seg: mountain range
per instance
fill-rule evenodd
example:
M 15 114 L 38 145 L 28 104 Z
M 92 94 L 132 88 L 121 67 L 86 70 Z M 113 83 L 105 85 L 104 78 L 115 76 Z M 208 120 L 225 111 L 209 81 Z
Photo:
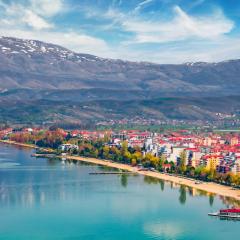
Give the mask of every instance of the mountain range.
M 105 119 L 116 119 L 137 117 L 160 119 L 184 119 L 195 120 L 199 119 L 214 120 L 219 114 L 232 115 L 239 112 L 240 106 L 239 100 L 240 84 L 240 60 L 232 60 L 214 63 L 201 62 L 178 64 L 159 64 L 147 62 L 134 62 L 102 58 L 87 54 L 76 53 L 60 46 L 33 40 L 28 40 L 5 37 L 0 37 L 0 122 L 20 123 L 29 122 L 36 123 L 61 121 L 68 122 L 101 121 Z

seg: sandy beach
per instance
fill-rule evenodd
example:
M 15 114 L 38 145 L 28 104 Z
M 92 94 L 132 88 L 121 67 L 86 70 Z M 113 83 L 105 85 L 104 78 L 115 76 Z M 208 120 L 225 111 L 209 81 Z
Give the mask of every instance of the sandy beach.
M 185 178 L 178 176 L 174 176 L 162 173 L 149 171 L 138 171 L 138 169 L 129 165 L 118 163 L 113 162 L 108 160 L 104 160 L 93 158 L 89 158 L 77 156 L 70 156 L 66 155 L 68 156 L 60 156 L 58 157 L 67 159 L 71 160 L 74 160 L 91 163 L 119 169 L 125 170 L 143 175 L 152 177 L 184 185 L 200 190 L 219 195 L 227 197 L 230 197 L 240 201 L 240 190 L 235 190 L 231 187 L 220 185 L 221 184 L 203 182 L 199 184 L 195 184 L 196 180 L 192 179 Z M 0 141 L 1 142 L 7 144 L 9 144 L 36 149 L 37 147 L 34 145 L 19 143 L 11 141 L 1 140 Z M 40 154 L 36 154 L 36 156 L 45 156 Z
M 64 156 L 64 158 L 71 160 L 76 160 L 95 164 L 102 165 L 106 166 L 120 169 L 125 170 L 143 175 L 152 177 L 184 185 L 200 190 L 219 195 L 233 198 L 237 200 L 240 200 L 240 190 L 234 190 L 230 187 L 221 185 L 220 184 L 203 182 L 199 184 L 195 184 L 196 180 L 192 179 L 183 178 L 178 176 L 171 176 L 167 174 L 157 172 L 145 171 L 140 171 L 135 167 L 130 166 L 128 165 L 117 163 L 112 162 L 107 160 L 102 160 L 93 158 L 89 158 L 74 156 Z

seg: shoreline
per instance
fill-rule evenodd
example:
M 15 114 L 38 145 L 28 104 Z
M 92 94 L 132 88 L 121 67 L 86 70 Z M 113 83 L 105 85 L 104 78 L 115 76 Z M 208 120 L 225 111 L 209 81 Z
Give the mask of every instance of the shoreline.
M 214 194 L 220 195 L 221 196 L 233 198 L 240 201 L 240 190 L 234 190 L 230 187 L 211 182 L 203 182 L 199 184 L 194 183 L 198 180 L 192 179 L 184 178 L 177 176 L 173 176 L 166 174 L 157 172 L 145 171 L 138 171 L 136 167 L 134 167 L 124 164 L 111 162 L 108 160 L 102 160 L 93 158 L 89 158 L 78 156 L 61 156 L 58 158 L 65 158 L 65 159 L 81 161 L 95 164 L 100 165 L 104 165 L 104 166 L 116 168 L 139 174 L 145 176 L 147 176 L 167 181 L 175 183 L 180 185 L 184 185 L 200 190 Z
M 120 163 L 111 162 L 110 160 L 103 160 L 94 158 L 90 158 L 78 156 L 71 156 L 68 155 L 64 156 L 56 156 L 61 159 L 63 159 L 62 158 L 71 160 L 75 160 L 85 162 L 101 165 L 109 167 L 116 168 L 139 174 L 145 176 L 147 176 L 163 180 L 190 187 L 207 192 L 214 194 L 220 195 L 221 196 L 233 198 L 240 201 L 240 190 L 234 190 L 230 187 L 211 182 L 201 182 L 200 184 L 196 184 L 194 183 L 198 180 L 193 179 L 185 178 L 178 176 L 173 176 L 166 174 L 157 172 L 143 171 L 138 171 L 138 169 L 129 165 L 124 164 Z M 26 147 L 35 149 L 38 147 L 37 146 L 29 144 L 18 143 L 13 141 L 4 140 L 0 140 L 0 142 L 7 144 Z M 44 153 L 43 155 L 38 155 L 44 157 Z
M 12 145 L 24 147 L 33 149 L 37 149 L 38 147 L 35 145 L 31 144 L 19 143 L 14 141 L 6 140 L 0 140 L 0 144 L 1 143 Z

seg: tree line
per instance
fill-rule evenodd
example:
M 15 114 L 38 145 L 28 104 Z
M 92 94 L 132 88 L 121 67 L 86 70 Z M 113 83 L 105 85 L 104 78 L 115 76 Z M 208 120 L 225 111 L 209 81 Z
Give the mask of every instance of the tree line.
M 209 169 L 202 165 L 195 168 L 187 165 L 187 160 L 186 151 L 181 151 L 177 164 L 167 161 L 165 155 L 155 156 L 150 153 L 143 153 L 143 149 L 137 146 L 135 147 L 129 147 L 127 142 L 123 141 L 120 146 L 110 146 L 105 144 L 110 140 L 107 136 L 103 139 L 89 140 L 85 140 L 77 138 L 72 138 L 70 134 L 66 136 L 58 129 L 51 131 L 40 131 L 36 133 L 15 133 L 10 136 L 10 140 L 22 143 L 36 144 L 38 147 L 42 147 L 55 149 L 60 154 L 59 146 L 65 143 L 69 143 L 77 145 L 79 149 L 70 150 L 70 154 L 80 155 L 80 156 L 97 158 L 109 160 L 134 166 L 141 165 L 145 168 L 153 168 L 160 172 L 164 171 L 173 174 L 177 174 L 204 181 L 211 181 L 227 185 L 240 186 L 240 175 L 229 172 L 225 174 L 216 172 L 216 169 Z M 166 163 L 169 166 L 166 168 Z

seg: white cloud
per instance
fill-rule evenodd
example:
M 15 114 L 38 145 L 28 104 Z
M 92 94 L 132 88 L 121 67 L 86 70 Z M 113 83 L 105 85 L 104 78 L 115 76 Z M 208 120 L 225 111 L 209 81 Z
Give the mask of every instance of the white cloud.
M 111 5 L 114 7 L 117 6 L 121 6 L 123 2 L 121 1 L 123 0 L 113 0 Z
M 101 55 L 109 50 L 107 45 L 104 40 L 94 37 L 88 35 L 83 33 L 78 33 L 74 31 L 70 30 L 63 32 L 52 23 L 50 22 L 51 18 L 56 14 L 60 13 L 63 9 L 63 0 L 29 0 L 29 6 L 18 3 L 7 4 L 0 0 L 0 5 L 4 10 L 4 17 L 0 21 L 0 35 L 5 36 L 27 39 L 33 39 L 43 41 L 60 45 L 68 48 L 74 51 L 79 52 L 97 54 Z
M 4 10 L 4 15 L 1 22 L 6 24 L 10 28 L 18 28 L 29 27 L 38 30 L 44 29 L 48 29 L 53 27 L 53 24 L 49 23 L 47 20 L 40 16 L 35 12 L 32 9 L 20 4 L 17 4 L 13 3 L 8 5 L 3 3 L 2 1 L 0 5 Z
M 67 33 L 55 31 L 38 31 L 26 30 L 12 29 L 0 28 L 0 35 L 2 36 L 6 36 L 27 39 L 31 39 L 38 40 L 63 46 L 71 50 L 76 52 L 87 53 L 95 54 L 101 56 L 103 55 L 106 56 L 105 53 L 109 53 L 111 51 L 110 50 L 107 45 L 102 39 L 96 38 L 83 34 L 78 34 L 74 32 L 67 32 Z
M 161 43 L 175 41 L 180 41 L 194 38 L 207 39 L 214 39 L 223 35 L 230 32 L 233 28 L 234 24 L 231 20 L 227 19 L 224 15 L 221 10 L 216 10 L 212 16 L 194 17 L 190 16 L 186 13 L 177 5 L 174 9 L 175 14 L 174 18 L 170 21 L 166 22 L 162 21 L 144 21 L 136 19 L 127 19 L 121 23 L 125 30 L 136 34 L 136 39 L 132 42 L 137 43 Z
M 52 28 L 53 27 L 52 24 L 50 24 L 42 18 L 30 10 L 25 10 L 23 14 L 23 16 L 22 21 L 26 23 L 29 26 L 37 30 Z
M 197 7 L 201 5 L 207 1 L 205 0 L 194 0 L 196 1 L 191 1 L 189 6 L 188 9 L 192 9 Z
M 240 59 L 240 37 L 235 38 L 223 38 L 215 41 L 211 44 L 207 41 L 201 41 L 183 42 L 176 45 L 174 44 L 166 44 L 161 47 L 157 47 L 146 50 L 140 48 L 136 49 L 132 49 L 130 44 L 129 46 L 122 47 L 122 50 L 118 49 L 118 54 L 124 59 L 129 59 L 135 61 L 143 61 L 161 63 L 165 64 L 168 63 L 198 62 L 198 61 L 213 62 L 217 62 L 232 59 Z
M 111 23 L 104 26 L 106 31 L 111 31 L 132 32 L 127 35 L 131 41 L 125 42 L 119 42 L 118 45 L 112 46 L 100 38 L 91 36 L 90 29 L 83 33 L 79 30 L 67 30 L 65 32 L 51 22 L 52 17 L 64 11 L 63 0 L 29 0 L 28 6 L 19 3 L 15 4 L 8 4 L 0 0 L 0 6 L 5 14 L 1 16 L 0 23 L 0 35 L 28 39 L 35 39 L 60 45 L 77 52 L 87 53 L 109 58 L 117 58 L 135 61 L 151 61 L 161 63 L 178 63 L 190 61 L 219 61 L 227 59 L 240 57 L 240 38 L 227 35 L 234 28 L 234 23 L 225 17 L 222 11 L 217 10 L 210 15 L 200 16 L 191 16 L 185 12 L 178 5 L 174 9 L 174 15 L 172 19 L 168 21 L 159 20 L 151 21 L 144 20 L 138 16 L 134 12 L 126 13 L 122 12 L 111 6 L 107 12 L 95 12 L 91 10 L 88 17 L 96 18 L 100 16 Z M 147 49 L 142 48 L 142 44 L 138 43 L 149 43 Z M 147 4 L 149 4 L 151 0 L 141 2 Z M 115 5 L 122 1 L 114 1 Z M 103 26 L 98 26 L 98 30 L 103 28 Z
M 137 12 L 144 8 L 145 6 L 153 2 L 155 0 L 144 0 L 144 1 L 140 3 L 135 7 L 134 12 Z
M 33 11 L 40 15 L 45 17 L 49 17 L 53 16 L 62 11 L 64 6 L 63 1 L 64 0 L 30 0 L 31 8 Z

